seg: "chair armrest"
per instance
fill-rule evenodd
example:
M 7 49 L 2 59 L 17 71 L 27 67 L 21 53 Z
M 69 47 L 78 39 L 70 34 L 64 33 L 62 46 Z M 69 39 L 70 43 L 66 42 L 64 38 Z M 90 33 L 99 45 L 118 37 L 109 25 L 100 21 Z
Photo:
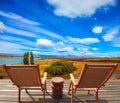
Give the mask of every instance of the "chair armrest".
M 42 78 L 42 83 L 45 84 L 47 76 L 47 72 L 44 72 L 43 79 Z
M 75 80 L 75 78 L 73 74 L 71 72 L 70 74 L 70 78 L 71 80 Z
M 70 76 L 71 82 L 75 85 L 77 85 L 77 80 L 79 79 L 75 79 L 74 75 L 71 73 L 70 72 Z

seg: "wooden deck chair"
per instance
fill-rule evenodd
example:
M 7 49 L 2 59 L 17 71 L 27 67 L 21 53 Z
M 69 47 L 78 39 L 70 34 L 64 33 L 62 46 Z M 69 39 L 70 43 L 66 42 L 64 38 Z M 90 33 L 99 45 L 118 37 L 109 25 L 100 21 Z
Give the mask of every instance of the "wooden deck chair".
M 47 74 L 45 71 L 43 78 L 40 77 L 39 66 L 40 65 L 16 65 L 18 66 L 14 65 L 9 65 L 11 66 L 4 65 L 4 68 L 7 74 L 11 80 L 18 88 L 18 103 L 41 103 L 40 101 L 36 102 L 35 101 L 33 102 L 29 102 L 31 101 L 27 102 L 21 101 L 21 92 L 23 89 L 26 90 L 27 93 L 29 92 L 27 90 L 41 90 L 43 93 L 43 102 L 45 102 L 45 98 L 46 88 L 47 90 L 46 85 L 46 80 Z
M 111 76 L 115 70 L 117 66 L 117 64 L 97 64 L 99 65 L 91 64 L 84 64 L 84 65 L 81 72 L 80 76 L 76 79 L 73 74 L 70 74 L 70 81 L 71 79 L 68 92 L 69 95 L 71 90 L 71 103 L 73 103 L 74 95 L 75 91 L 76 93 L 77 88 L 83 88 L 83 90 L 88 90 L 88 93 L 92 90 L 96 92 L 96 103 L 98 103 L 98 91 L 102 85 L 103 86 L 106 83 Z

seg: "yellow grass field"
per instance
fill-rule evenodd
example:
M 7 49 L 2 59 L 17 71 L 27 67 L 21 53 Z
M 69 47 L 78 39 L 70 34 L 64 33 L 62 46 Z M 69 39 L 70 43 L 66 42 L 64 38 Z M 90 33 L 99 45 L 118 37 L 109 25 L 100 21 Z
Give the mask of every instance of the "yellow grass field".
M 84 63 L 90 63 L 99 64 L 97 63 L 103 64 L 107 63 L 108 64 L 113 64 L 118 63 L 118 66 L 115 72 L 114 73 L 120 74 L 120 63 L 119 62 L 109 61 L 108 59 L 108 62 L 105 58 L 106 61 L 102 61 L 101 59 L 94 59 L 96 60 L 92 59 L 85 59 L 83 62 L 83 58 L 80 62 L 79 59 L 77 62 L 76 59 L 74 63 L 72 59 L 72 61 L 69 59 L 63 59 L 66 60 L 70 61 L 74 64 L 73 65 L 78 69 L 73 72 L 75 74 L 79 74 L 80 73 Z M 50 58 L 43 58 L 45 59 L 42 58 L 43 61 L 37 61 L 36 60 L 36 64 L 39 64 L 40 71 L 40 75 L 43 76 L 44 70 L 46 67 L 50 66 L 53 62 L 61 60 L 62 59 Z M 0 73 L 4 73 L 3 66 L 0 66 Z M 45 60 L 50 60 L 48 61 L 44 61 Z M 98 62 L 99 61 L 101 62 Z

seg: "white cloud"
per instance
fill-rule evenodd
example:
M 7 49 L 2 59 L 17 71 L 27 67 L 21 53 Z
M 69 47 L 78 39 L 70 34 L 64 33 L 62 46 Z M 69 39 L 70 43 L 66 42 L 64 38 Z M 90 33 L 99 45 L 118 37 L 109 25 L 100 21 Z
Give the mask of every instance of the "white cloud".
M 53 48 L 54 44 L 51 40 L 45 39 L 37 39 L 36 42 L 37 40 L 37 44 L 40 49 L 49 49 Z
M 0 39 L 5 41 L 9 41 L 9 42 L 13 43 L 13 42 L 25 45 L 32 46 L 33 47 L 34 46 L 35 48 L 36 44 L 36 43 L 32 41 L 24 39 L 25 38 L 21 38 L 14 36 L 10 36 L 4 35 L 6 36 L 1 36 Z
M 13 34 L 20 35 L 21 36 L 34 37 L 39 37 L 37 35 L 31 32 L 18 29 L 11 27 L 5 25 L 4 23 L 0 21 L 0 32 L 7 32 Z
M 92 50 L 98 50 L 98 48 L 92 48 Z
M 115 47 L 120 47 L 120 38 L 119 33 L 120 27 L 115 27 L 117 28 L 114 28 L 108 31 L 107 34 L 106 33 L 103 37 L 104 41 L 109 42 L 111 42 L 111 45 Z
M 28 19 L 20 15 L 10 12 L 6 12 L 0 11 L 0 15 L 5 17 L 19 21 L 25 23 L 32 25 L 39 25 L 39 23 Z
M 120 37 L 116 37 L 113 41 L 112 45 L 115 47 L 120 47 Z
M 61 55 L 73 54 L 74 50 L 74 47 L 70 46 L 72 45 L 66 44 L 63 42 L 62 41 L 58 42 L 54 42 L 50 40 L 46 39 L 37 39 L 36 42 L 37 40 L 37 44 L 40 49 L 49 50 L 49 54 L 54 54 L 52 53 L 56 54 Z
M 42 28 L 37 27 L 33 27 L 33 31 L 36 31 L 48 36 L 53 37 L 57 39 L 59 39 L 63 41 L 66 41 L 63 36 L 60 35 L 55 33 Z
M 13 43 L 5 41 L 0 41 L 0 45 L 1 43 L 0 48 L 0 52 L 3 53 L 20 53 L 25 51 L 22 51 L 23 49 L 27 51 L 27 50 L 34 49 L 27 46 L 22 45 L 15 43 Z
M 54 46 L 54 50 L 58 52 L 64 52 L 65 54 L 65 52 L 70 54 L 73 53 L 74 49 L 72 46 L 67 43 L 67 44 L 61 41 L 60 42 L 56 42 Z
M 55 49 L 58 48 L 60 49 L 58 51 L 63 48 L 65 47 L 65 46 L 64 42 L 60 41 L 60 42 L 55 43 L 55 48 L 54 46 Z
M 70 46 L 66 47 L 60 48 L 58 46 L 57 51 L 62 52 L 74 53 L 73 52 L 73 47 L 68 47 Z
M 79 38 L 67 37 L 67 40 L 68 38 L 71 42 L 76 43 L 82 43 L 80 41 L 82 40 Z
M 78 38 L 67 37 L 71 42 L 75 43 L 79 43 L 88 45 L 96 43 L 99 43 L 100 42 L 98 38 L 86 38 L 82 39 Z
M 0 32 L 3 32 L 6 28 L 3 22 L 0 21 Z
M 31 32 L 18 29 L 6 26 L 6 28 L 5 32 L 6 32 L 18 35 L 22 36 L 33 37 L 39 37 L 37 35 Z
M 117 0 L 47 0 L 49 4 L 54 6 L 55 10 L 54 11 L 55 14 L 59 16 L 64 16 L 72 18 L 74 18 L 78 16 L 80 17 L 81 16 L 89 16 L 93 15 L 96 11 L 96 10 L 101 8 L 103 7 L 110 6 L 108 5 L 114 6 L 116 1 Z
M 86 47 L 78 47 L 77 51 L 78 50 L 79 51 L 83 51 L 87 52 L 88 50 L 88 48 Z
M 107 52 L 95 53 L 93 54 L 93 58 L 94 56 L 99 57 L 119 57 L 120 56 L 120 52 L 118 51 L 119 52 L 115 51 L 117 52 L 112 51 L 114 52 Z
M 62 47 L 66 45 L 61 41 L 57 43 L 57 46 Z
M 97 26 L 93 28 L 92 31 L 93 32 L 97 34 L 100 33 L 102 33 L 103 27 L 101 26 Z
M 87 52 L 86 55 L 93 55 L 95 53 L 90 52 Z
M 46 35 L 54 38 L 59 39 L 63 41 L 66 41 L 63 36 L 62 36 L 58 34 L 47 30 L 43 28 L 32 25 L 33 26 L 29 25 L 24 25 L 23 27 L 27 29 L 27 30 L 31 30 L 30 31 L 26 31 L 24 30 L 18 29 L 11 27 L 5 25 L 4 23 L 0 22 L 0 32 L 4 32 L 3 31 L 10 33 L 19 35 L 24 36 L 33 37 L 37 37 L 37 38 L 41 36 L 36 34 L 40 33 L 39 34 L 41 33 L 41 35 Z M 17 26 L 16 24 L 15 26 Z
M 77 55 L 81 56 L 79 55 L 83 56 L 86 52 L 87 53 L 89 49 L 88 47 L 79 47 L 78 45 L 77 54 Z
M 103 39 L 106 41 L 113 41 L 118 32 L 117 28 L 116 30 L 110 31 L 106 34 L 103 36 Z

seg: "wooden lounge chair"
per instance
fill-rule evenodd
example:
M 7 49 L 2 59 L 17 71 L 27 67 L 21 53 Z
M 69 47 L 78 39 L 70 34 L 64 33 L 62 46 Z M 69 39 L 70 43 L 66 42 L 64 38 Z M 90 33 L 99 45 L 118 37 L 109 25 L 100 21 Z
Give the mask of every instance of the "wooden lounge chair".
M 18 103 L 41 103 L 39 100 L 38 102 L 36 101 L 33 102 L 29 101 L 21 101 L 21 92 L 23 89 L 26 90 L 27 94 L 29 92 L 27 91 L 28 89 L 31 90 L 39 90 L 43 91 L 43 101 L 42 103 L 45 102 L 46 85 L 46 80 L 47 74 L 45 71 L 43 78 L 40 77 L 39 66 L 40 65 L 19 65 L 15 66 L 17 65 L 12 65 L 8 66 L 4 65 L 4 68 L 7 74 L 13 83 L 14 84 L 18 87 Z
M 102 85 L 103 86 L 106 83 L 111 76 L 115 70 L 117 66 L 117 64 L 97 64 L 99 65 L 91 64 L 84 64 L 84 65 L 81 72 L 80 76 L 76 79 L 73 74 L 70 74 L 70 81 L 71 79 L 68 92 L 69 95 L 71 90 L 71 103 L 73 103 L 74 95 L 75 91 L 76 93 L 77 88 L 83 88 L 83 90 L 87 90 L 88 91 L 88 95 L 91 90 L 92 90 L 96 92 L 96 103 L 98 103 L 98 91 Z

